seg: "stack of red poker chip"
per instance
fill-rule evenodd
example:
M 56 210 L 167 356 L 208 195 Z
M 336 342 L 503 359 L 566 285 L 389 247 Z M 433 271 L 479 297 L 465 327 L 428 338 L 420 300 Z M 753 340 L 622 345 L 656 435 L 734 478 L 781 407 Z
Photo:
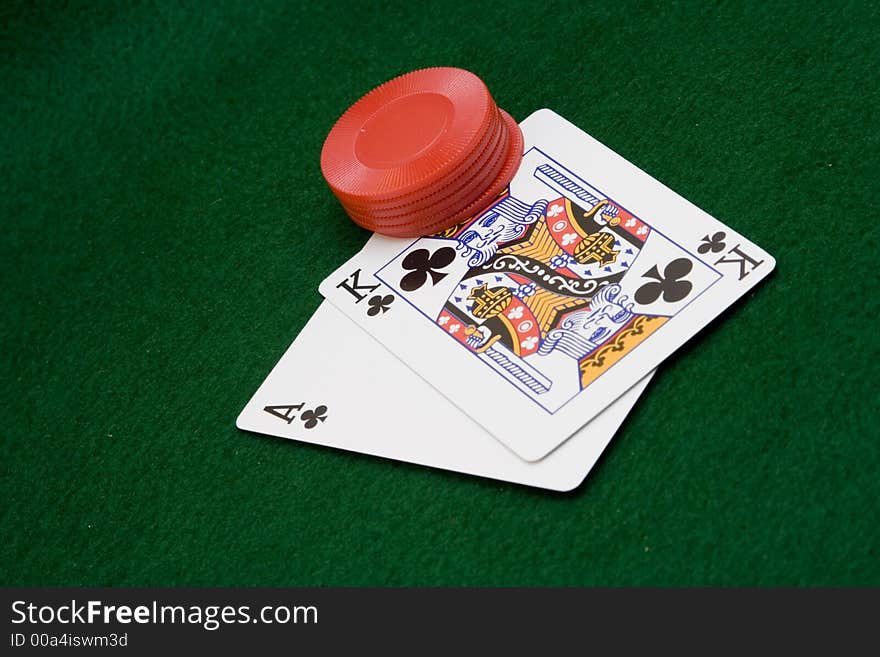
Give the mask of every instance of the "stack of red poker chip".
M 438 232 L 473 215 L 503 191 L 513 177 L 522 158 L 523 140 L 519 127 L 507 113 L 498 108 L 483 81 L 471 72 L 455 68 L 428 68 L 402 75 L 372 90 L 344 113 L 332 128 L 321 151 L 322 174 L 352 220 L 367 229 L 392 236 L 413 237 Z

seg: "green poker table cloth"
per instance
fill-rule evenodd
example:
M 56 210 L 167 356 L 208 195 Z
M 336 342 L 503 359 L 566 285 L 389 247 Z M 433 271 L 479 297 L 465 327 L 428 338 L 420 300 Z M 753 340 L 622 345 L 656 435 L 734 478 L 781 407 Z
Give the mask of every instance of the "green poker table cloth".
M 875 3 L 607 3 L 298 3 L 264 2 L 5 3 L 0 10 L 0 81 L 3 353 L 0 582 L 8 585 L 880 585 L 877 301 L 880 23 Z M 369 234 L 350 222 L 323 182 L 318 163 L 321 145 L 335 118 L 370 87 L 408 70 L 437 65 L 466 67 L 484 78 L 500 105 L 520 120 L 541 106 L 552 108 L 688 199 L 767 249 L 778 261 L 775 273 L 665 363 L 586 482 L 569 495 L 552 493 L 241 432 L 233 426 L 237 414 L 320 303 L 317 283 L 362 246 Z

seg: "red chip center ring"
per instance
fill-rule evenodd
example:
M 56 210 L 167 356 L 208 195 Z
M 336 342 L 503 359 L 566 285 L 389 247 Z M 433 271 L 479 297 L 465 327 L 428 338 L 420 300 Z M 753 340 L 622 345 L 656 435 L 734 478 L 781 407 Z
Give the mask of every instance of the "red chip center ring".
M 374 169 L 396 168 L 408 163 L 423 153 L 439 139 L 451 121 L 454 111 L 453 103 L 445 96 L 435 93 L 419 93 L 394 100 L 383 106 L 367 119 L 356 138 L 354 147 L 356 159 Z M 418 121 L 413 121 L 411 117 L 418 117 Z

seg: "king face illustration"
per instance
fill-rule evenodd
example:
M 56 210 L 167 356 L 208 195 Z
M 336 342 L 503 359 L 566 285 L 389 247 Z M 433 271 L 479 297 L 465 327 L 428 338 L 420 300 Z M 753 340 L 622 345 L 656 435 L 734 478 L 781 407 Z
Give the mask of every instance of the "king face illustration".
M 530 206 L 514 198 L 508 196 L 494 205 L 475 220 L 456 238 L 458 249 L 463 251 L 468 258 L 470 266 L 480 266 L 489 260 L 496 252 L 499 245 L 519 238 L 524 234 L 528 226 L 536 222 L 542 215 L 546 207 L 546 201 L 540 200 Z

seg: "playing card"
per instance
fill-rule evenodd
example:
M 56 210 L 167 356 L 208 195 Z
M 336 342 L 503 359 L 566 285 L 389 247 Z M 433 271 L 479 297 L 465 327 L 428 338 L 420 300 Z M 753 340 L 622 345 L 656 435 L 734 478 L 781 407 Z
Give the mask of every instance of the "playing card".
M 238 417 L 237 427 L 247 430 L 455 471 L 559 491 L 574 489 L 584 479 L 651 378 L 645 378 L 549 456 L 537 463 L 524 462 L 451 404 L 432 387 L 325 300 Z
M 539 460 L 604 409 L 772 270 L 776 262 L 770 255 L 548 109 L 536 112 L 521 124 L 526 144 L 522 163 L 506 194 L 478 215 L 437 235 L 412 240 L 374 237 L 364 250 L 324 280 L 320 292 L 468 415 L 527 461 Z

